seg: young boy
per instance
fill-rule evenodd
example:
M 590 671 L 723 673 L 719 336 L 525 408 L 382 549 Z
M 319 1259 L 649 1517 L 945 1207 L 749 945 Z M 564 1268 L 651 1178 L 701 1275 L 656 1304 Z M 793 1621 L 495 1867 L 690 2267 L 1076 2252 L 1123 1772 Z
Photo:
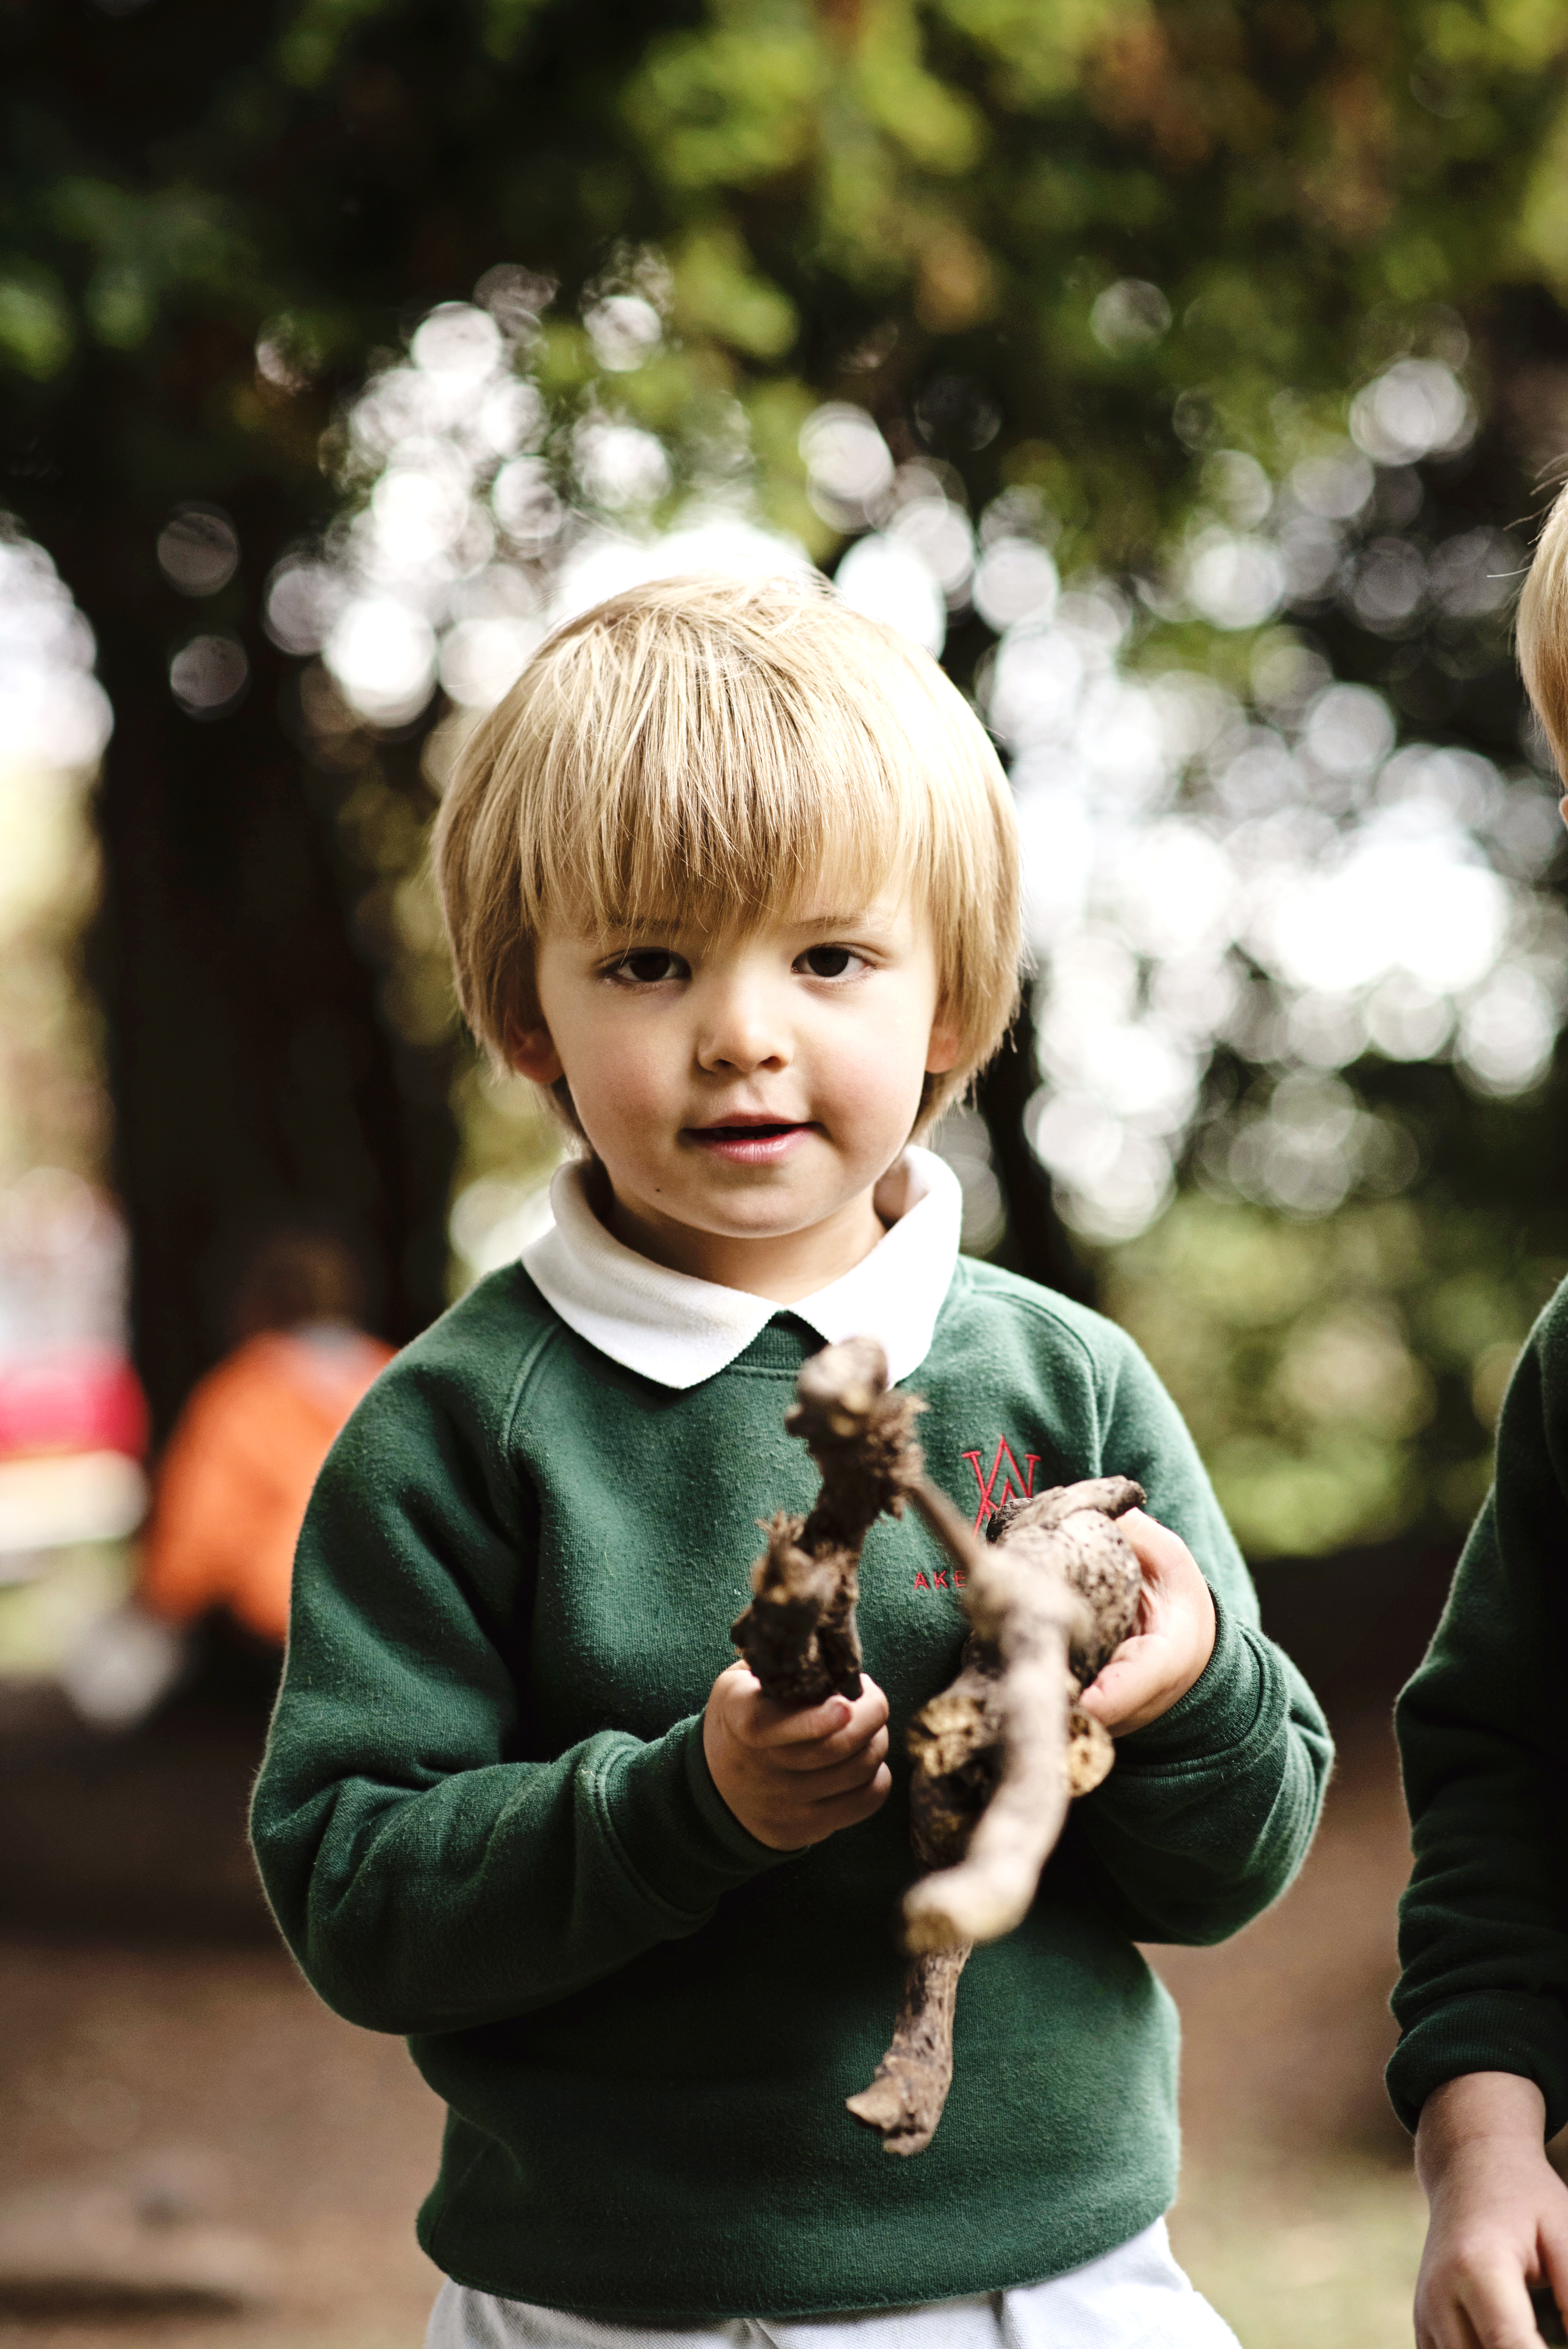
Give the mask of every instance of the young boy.
M 1499 1424 L 1494 1486 L 1470 1537 L 1431 1651 L 1400 1699 L 1397 1717 L 1416 1862 L 1401 1911 L 1401 1977 L 1393 2000 L 1403 2034 L 1387 2073 L 1398 2116 L 1416 2131 L 1418 2168 L 1430 2205 L 1430 2225 L 1416 2297 L 1419 2349 L 1533 2349 L 1542 2338 L 1564 2340 L 1550 2300 L 1568 2311 L 1568 2190 L 1546 2158 L 1543 2141 L 1568 2123 L 1568 1730 L 1561 1690 L 1562 1660 L 1568 1650 L 1568 1283 L 1542 1312 L 1514 1371 Z M 1560 498 L 1548 520 L 1521 601 L 1517 639 L 1526 685 L 1563 771 L 1568 774 L 1568 502 Z
M 1172 2262 L 1162 2227 L 1176 2178 L 1176 2016 L 1134 1940 L 1212 1941 L 1239 1928 L 1284 1889 L 1310 1838 L 1329 1754 L 1321 1718 L 1289 1663 L 1257 1632 L 1255 1598 L 1180 1418 L 1130 1342 L 1092 1314 L 958 1253 L 958 1186 L 939 1158 L 910 1144 L 997 1046 L 1016 999 L 1019 881 L 1008 790 L 982 726 L 925 655 L 810 587 L 682 580 L 627 592 L 557 633 L 466 749 L 442 812 L 436 858 L 465 1012 L 492 1052 L 552 1092 L 584 1151 L 555 1177 L 553 1230 L 403 1352 L 354 1416 L 318 1484 L 299 1554 L 288 1671 L 254 1805 L 254 1843 L 284 1932 L 318 1992 L 353 2022 L 409 2034 L 416 2063 L 450 2108 L 441 2173 L 420 2217 L 420 2240 L 449 2278 L 431 2320 L 431 2349 L 729 2340 L 815 2344 L 847 2326 L 865 2349 L 1222 2344 L 1233 2337 Z M 928 1405 L 920 1431 L 931 1473 L 978 1526 L 1009 1495 L 1113 1470 L 1143 1482 L 1151 1515 L 1123 1519 L 1146 1575 L 1142 1623 L 1084 1699 L 1121 1741 L 1109 1782 L 1077 1806 L 1026 1925 L 972 1959 L 958 1997 L 956 2081 L 930 2148 L 900 2160 L 843 2110 L 886 2046 L 903 1978 L 892 1920 L 911 1876 L 903 1738 L 913 1713 L 953 1674 L 966 1628 L 944 1564 L 913 1518 L 873 1528 L 861 1566 L 865 1692 L 793 1714 L 770 1706 L 728 1645 L 766 1514 L 810 1506 L 816 1476 L 782 1422 L 806 1355 L 864 1332 Z

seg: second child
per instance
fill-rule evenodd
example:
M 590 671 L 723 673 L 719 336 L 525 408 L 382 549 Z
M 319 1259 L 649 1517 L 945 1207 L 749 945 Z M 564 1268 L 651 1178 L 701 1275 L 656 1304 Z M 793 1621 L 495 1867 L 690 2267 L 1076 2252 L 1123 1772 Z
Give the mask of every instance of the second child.
M 1418 2349 L 1532 2349 L 1568 2338 L 1568 2187 L 1547 2157 L 1546 2141 L 1568 2125 L 1568 1755 L 1562 1681 L 1568 1624 L 1568 1282 L 1543 1309 L 1517 1362 L 1499 1420 L 1494 1483 L 1470 1532 L 1429 1655 L 1399 1699 L 1397 1720 L 1415 1861 L 1401 1909 L 1401 1975 L 1393 2002 L 1403 2033 L 1387 2075 L 1396 2110 L 1416 2135 L 1417 2164 L 1431 2212 L 1415 2303 Z M 1525 683 L 1563 776 L 1568 777 L 1568 498 L 1559 497 L 1546 523 L 1521 600 L 1517 640 Z

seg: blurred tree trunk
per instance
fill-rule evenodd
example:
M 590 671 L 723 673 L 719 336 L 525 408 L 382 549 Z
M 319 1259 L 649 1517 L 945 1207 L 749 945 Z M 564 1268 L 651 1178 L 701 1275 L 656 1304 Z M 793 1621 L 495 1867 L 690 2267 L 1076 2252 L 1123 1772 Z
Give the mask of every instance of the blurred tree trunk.
M 202 722 L 183 714 L 166 683 L 171 621 L 201 626 L 201 606 L 177 615 L 171 592 L 125 595 L 147 559 L 105 533 L 85 593 L 98 632 L 101 674 L 117 714 L 99 792 L 104 895 L 88 959 L 105 1019 L 107 1061 L 115 1110 L 115 1179 L 131 1230 L 134 1345 L 160 1433 L 224 1341 L 225 1291 L 248 1241 L 279 1220 L 311 1220 L 340 1235 L 361 1263 L 371 1323 L 396 1341 L 415 1334 L 444 1304 L 445 1206 L 456 1143 L 448 1099 L 451 1042 L 413 1047 L 399 1038 L 379 1002 L 375 949 L 354 936 L 366 883 L 345 851 L 333 797 L 278 723 L 284 662 L 248 629 L 253 670 L 245 700 L 232 713 Z M 274 550 L 242 526 L 246 572 L 263 576 Z
M 992 1256 L 1001 1266 L 1082 1302 L 1092 1302 L 1096 1292 L 1092 1273 L 1078 1254 L 1056 1208 L 1051 1178 L 1029 1143 L 1025 1120 L 1026 1110 L 1040 1081 L 1036 1061 L 1036 1033 L 1032 1008 L 1026 995 L 1000 1052 L 980 1078 L 975 1102 L 985 1124 L 1006 1220 L 1005 1237 Z

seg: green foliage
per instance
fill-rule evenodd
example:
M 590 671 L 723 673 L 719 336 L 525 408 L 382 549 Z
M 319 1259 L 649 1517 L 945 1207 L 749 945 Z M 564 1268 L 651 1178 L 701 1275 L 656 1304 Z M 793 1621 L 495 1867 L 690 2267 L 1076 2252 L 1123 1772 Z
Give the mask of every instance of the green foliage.
M 152 0 L 129 15 L 13 0 L 0 30 L 6 254 L 0 265 L 0 444 L 9 503 L 56 554 L 96 629 L 120 719 L 106 797 L 111 888 L 128 939 L 191 922 L 191 955 L 222 949 L 191 911 L 226 853 L 244 873 L 303 765 L 312 823 L 380 992 L 384 1085 L 414 1124 L 452 1078 L 417 856 L 428 799 L 410 745 L 324 751 L 259 618 L 273 564 L 328 522 L 346 483 L 343 404 L 424 311 L 511 261 L 559 282 L 531 366 L 559 419 L 597 411 L 655 429 L 674 452 L 677 496 L 715 446 L 752 471 L 760 511 L 830 563 L 844 519 L 808 490 L 799 428 L 823 398 L 866 407 L 901 462 L 927 456 L 975 514 L 1018 490 L 1064 574 L 1114 574 L 1140 605 L 1142 667 L 1189 666 L 1243 693 L 1262 638 L 1214 630 L 1159 600 L 1157 581 L 1215 512 L 1215 452 L 1250 453 L 1274 477 L 1342 441 L 1351 394 L 1390 360 L 1470 349 L 1483 432 L 1464 459 L 1436 467 L 1414 531 L 1422 543 L 1518 520 L 1568 432 L 1568 106 L 1562 74 L 1568 25 L 1557 0 L 1378 0 L 1332 9 L 1275 0 L 690 0 L 634 11 L 589 0 Z M 1452 1087 L 1422 1129 L 1422 1170 L 1406 1199 L 1353 1202 L 1315 1225 L 1188 1192 L 1151 1235 L 1101 1261 L 1106 1298 L 1143 1336 L 1195 1422 L 1249 1543 L 1270 1554 L 1458 1524 L 1478 1487 L 1497 1365 L 1524 1330 L 1562 1236 L 1522 1171 L 1557 1102 L 1557 1079 L 1523 1112 L 1506 1166 L 1475 1160 L 1486 1113 Z M 212 787 L 154 885 L 163 773 L 197 754 L 168 700 L 167 661 L 194 616 L 159 575 L 152 549 L 173 504 L 211 499 L 235 516 L 245 560 L 216 618 L 242 636 L 258 681 L 245 709 L 203 736 Z M 1513 759 L 1520 709 L 1500 630 L 1381 636 L 1326 603 L 1313 624 L 1324 654 L 1443 740 Z M 665 256 L 665 341 L 643 367 L 607 370 L 579 319 L 630 253 Z M 370 1178 L 278 1146 L 279 1178 L 361 1201 Z M 124 1131 L 156 1132 L 169 1095 L 119 1053 Z M 968 686 L 992 634 L 956 613 L 947 658 Z M 388 1264 L 440 1244 L 426 1207 L 384 1243 Z M 1105 297 L 1141 287 L 1143 327 L 1121 332 Z M 169 1261 L 185 1246 L 184 1210 L 167 1209 Z M 241 1188 L 239 1142 L 211 1180 Z
M 1563 1273 L 1562 1262 L 1528 1254 L 1497 1216 L 1413 1198 L 1350 1205 L 1316 1222 L 1299 1221 L 1191 1191 L 1142 1238 L 1109 1253 L 1102 1268 L 1102 1301 L 1148 1350 L 1192 1427 L 1237 1535 L 1253 1557 L 1325 1555 L 1348 1545 L 1408 1536 L 1451 1538 L 1467 1526 L 1491 1479 L 1491 1438 L 1507 1375 L 1529 1327 Z
M 70 317 L 57 281 L 24 266 L 0 278 L 0 356 L 20 374 L 42 382 L 57 375 L 70 357 L 74 339 Z
M 1045 8 L 1031 5 L 1031 0 L 944 0 L 941 15 L 991 64 L 987 88 L 996 104 L 1010 110 L 1041 109 L 1072 97 L 1088 65 L 1110 45 L 1149 36 L 1150 11 L 1141 0 L 1062 0 L 1062 5 Z
M 810 506 L 806 494 L 806 471 L 799 451 L 800 429 L 817 403 L 805 387 L 797 382 L 778 379 L 751 386 L 743 395 L 752 449 L 758 461 L 763 513 L 776 527 L 794 533 L 815 557 L 825 557 L 837 543 L 838 533 Z
M 69 176 L 50 191 L 48 212 L 51 224 L 64 241 L 91 257 L 81 302 L 88 326 L 98 340 L 117 349 L 135 349 L 150 335 L 167 294 L 194 290 L 242 303 L 254 262 L 249 243 L 229 223 L 229 208 L 199 189 L 177 185 L 146 195 L 132 195 L 106 179 Z
M 746 377 L 799 376 L 830 391 L 856 342 L 885 324 L 894 338 L 862 388 L 876 409 L 897 408 L 945 363 L 988 382 L 1004 421 L 983 473 L 1037 479 L 1037 445 L 1072 447 L 1061 502 L 1080 511 L 1081 556 L 1120 566 L 1165 536 L 1194 493 L 1185 449 L 1168 423 L 1177 397 L 1201 393 L 1211 439 L 1264 454 L 1282 389 L 1338 405 L 1355 378 L 1366 312 L 1477 301 L 1511 275 L 1555 287 L 1568 264 L 1561 143 L 1568 116 L 1551 62 L 1563 46 L 1560 13 L 1543 4 L 1459 7 L 1404 0 L 1330 15 L 1283 0 L 1202 7 L 1189 0 L 1082 0 L 1047 10 L 1005 0 L 866 0 L 828 10 L 801 0 L 716 0 L 627 23 L 542 0 L 297 0 L 274 33 L 262 9 L 241 10 L 188 76 L 157 135 L 128 145 L 110 114 L 53 109 L 46 76 L 14 114 L 13 214 L 26 224 L 34 263 L 0 296 L 0 360 L 40 379 L 93 344 L 132 352 L 219 316 L 254 337 L 270 315 L 316 311 L 335 321 L 322 357 L 352 371 L 408 299 L 455 292 L 507 247 L 580 285 L 600 238 L 654 238 L 672 254 L 681 333 L 723 350 Z M 1141 346 L 1108 348 L 1089 328 L 1095 296 L 1129 273 L 1161 287 L 1173 324 Z M 100 46 L 170 42 L 181 0 L 154 0 L 143 16 L 83 35 Z M 275 455 L 288 434 L 273 405 L 235 398 L 214 403 Z M 544 164 L 565 121 L 574 131 L 557 165 Z
M 387 0 L 300 0 L 277 45 L 277 63 L 284 80 L 307 90 L 318 88 L 336 68 L 356 33 L 371 21 L 387 14 Z M 503 11 L 496 11 L 504 23 Z
M 489 56 L 504 64 L 516 56 L 525 41 L 532 22 L 549 0 L 485 0 L 483 21 L 483 45 Z
M 830 66 L 807 8 L 779 0 L 773 7 L 726 11 L 727 19 L 701 31 L 684 31 L 657 36 L 629 83 L 623 102 L 627 122 L 671 191 L 747 188 L 775 180 L 806 160 L 814 142 L 814 113 L 823 96 Z
M 689 233 L 674 254 L 675 316 L 677 328 L 685 335 L 711 339 L 754 360 L 779 359 L 794 343 L 799 327 L 796 305 L 757 274 L 739 234 L 727 223 L 720 222 Z

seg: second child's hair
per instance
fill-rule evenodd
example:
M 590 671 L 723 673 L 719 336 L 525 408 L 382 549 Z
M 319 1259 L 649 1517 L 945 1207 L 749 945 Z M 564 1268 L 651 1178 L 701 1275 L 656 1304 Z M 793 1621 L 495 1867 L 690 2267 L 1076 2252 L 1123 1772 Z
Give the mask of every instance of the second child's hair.
M 1561 775 L 1568 783 L 1568 492 L 1561 492 L 1550 512 L 1530 566 L 1519 605 L 1516 627 L 1518 654 L 1525 688 L 1549 740 Z
M 959 1061 L 950 1075 L 928 1078 L 920 1123 L 926 1125 L 996 1050 L 1016 1006 L 1020 947 L 1019 857 L 1010 790 L 985 728 L 935 662 L 893 630 L 849 609 L 821 583 L 692 577 L 627 589 L 563 626 L 543 644 L 508 696 L 477 727 L 457 759 L 436 829 L 435 868 L 463 1009 L 478 1038 L 503 1063 L 511 1032 L 534 1025 L 533 944 L 551 917 L 609 937 L 675 923 L 721 936 L 808 905 L 849 912 L 892 885 L 909 888 L 932 926 L 942 1011 L 959 1031 Z

